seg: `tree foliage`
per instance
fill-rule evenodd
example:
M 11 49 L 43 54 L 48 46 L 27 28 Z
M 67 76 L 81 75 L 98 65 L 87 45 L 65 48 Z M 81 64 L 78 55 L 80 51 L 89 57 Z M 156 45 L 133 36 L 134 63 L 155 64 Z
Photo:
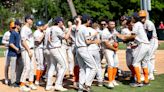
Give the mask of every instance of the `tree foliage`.
M 3 23 L 7 23 L 9 19 L 13 17 L 16 18 L 23 19 L 23 17 L 27 14 L 32 14 L 34 15 L 36 20 L 41 19 L 45 19 L 43 20 L 47 21 L 51 18 L 53 18 L 57 16 L 61 16 L 66 20 L 72 19 L 71 14 L 67 1 L 68 0 L 9 0 L 7 1 L 12 1 L 13 4 L 9 5 L 5 5 L 7 0 L 1 0 L 0 12 L 0 20 L 3 21 L 1 20 L 6 21 Z M 95 20 L 99 20 L 105 17 L 105 18 L 117 20 L 119 19 L 121 15 L 131 15 L 133 12 L 141 10 L 140 9 L 140 0 L 72 0 L 76 9 L 77 13 L 77 14 L 81 15 L 86 13 L 91 15 Z M 150 17 L 154 22 L 159 23 L 160 20 L 164 20 L 163 14 L 164 10 L 164 1 L 162 0 L 152 0 L 152 11 L 150 11 Z M 9 7 L 6 6 L 11 6 Z

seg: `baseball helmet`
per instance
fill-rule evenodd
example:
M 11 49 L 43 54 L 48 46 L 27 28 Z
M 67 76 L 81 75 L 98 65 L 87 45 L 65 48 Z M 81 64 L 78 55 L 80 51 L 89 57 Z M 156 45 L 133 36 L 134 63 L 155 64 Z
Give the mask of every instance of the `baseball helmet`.
M 40 20 L 36 22 L 36 26 L 43 26 L 45 23 L 41 20 Z
M 146 17 L 147 16 L 147 12 L 144 10 L 140 10 L 139 12 L 139 16 L 142 17 Z

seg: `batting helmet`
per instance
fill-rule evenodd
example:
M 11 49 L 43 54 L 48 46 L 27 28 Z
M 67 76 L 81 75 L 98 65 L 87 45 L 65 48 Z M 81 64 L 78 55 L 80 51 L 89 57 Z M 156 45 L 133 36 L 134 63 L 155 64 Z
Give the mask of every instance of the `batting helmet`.
M 40 20 L 36 22 L 36 26 L 43 26 L 45 23 L 42 21 Z
M 139 16 L 142 17 L 146 17 L 147 16 L 147 12 L 144 10 L 140 10 L 139 12 Z

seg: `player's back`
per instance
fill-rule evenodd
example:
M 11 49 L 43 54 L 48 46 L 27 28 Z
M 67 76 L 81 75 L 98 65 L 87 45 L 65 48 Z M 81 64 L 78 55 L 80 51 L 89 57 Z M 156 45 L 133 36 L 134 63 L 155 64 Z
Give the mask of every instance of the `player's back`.
M 137 34 L 136 35 L 136 36 L 135 40 L 139 41 L 141 43 L 149 43 L 149 40 L 148 40 L 146 32 L 142 23 L 140 22 L 136 22 L 133 27 L 132 32 L 133 33 Z

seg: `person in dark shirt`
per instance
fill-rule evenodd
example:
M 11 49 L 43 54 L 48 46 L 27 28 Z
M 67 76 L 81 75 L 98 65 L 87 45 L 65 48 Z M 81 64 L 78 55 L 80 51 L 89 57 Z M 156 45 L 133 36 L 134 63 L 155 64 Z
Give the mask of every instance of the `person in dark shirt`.
M 20 57 L 20 36 L 19 32 L 21 24 L 17 19 L 14 24 L 13 31 L 12 29 L 9 41 L 9 49 L 8 53 L 10 69 L 12 70 L 10 70 L 11 74 L 10 72 L 11 83 L 10 86 L 13 87 L 17 87 L 18 85 L 16 83 L 16 65 L 18 57 Z

